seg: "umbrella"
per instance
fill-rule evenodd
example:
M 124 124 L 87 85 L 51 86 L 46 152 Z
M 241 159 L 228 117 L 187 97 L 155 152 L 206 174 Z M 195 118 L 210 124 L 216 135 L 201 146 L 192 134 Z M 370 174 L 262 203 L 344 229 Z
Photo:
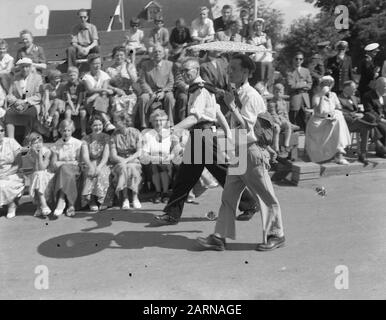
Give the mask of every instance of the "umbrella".
M 188 49 L 197 50 L 211 51 L 228 52 L 253 52 L 251 53 L 260 52 L 273 52 L 273 51 L 262 49 L 262 47 L 261 46 L 257 46 L 250 44 L 238 42 L 228 41 L 213 41 L 215 42 L 211 42 L 194 45 L 189 47 Z

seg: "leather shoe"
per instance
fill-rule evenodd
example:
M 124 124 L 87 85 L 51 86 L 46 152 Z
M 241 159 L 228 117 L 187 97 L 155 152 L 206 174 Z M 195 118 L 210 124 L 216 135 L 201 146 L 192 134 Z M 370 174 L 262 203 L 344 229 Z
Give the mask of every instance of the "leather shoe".
M 197 237 L 197 242 L 199 246 L 202 250 L 206 250 L 223 251 L 225 250 L 225 239 L 217 236 L 217 235 L 212 234 L 205 238 L 201 237 Z
M 155 217 L 155 221 L 156 221 L 158 225 L 174 225 L 178 224 L 178 220 L 172 217 L 167 214 L 163 214 Z
M 284 246 L 285 242 L 285 238 L 284 236 L 280 237 L 276 236 L 268 236 L 267 243 L 261 243 L 257 245 L 256 250 L 259 251 L 270 251 L 280 247 Z
M 366 157 L 365 155 L 359 155 L 358 157 L 358 161 L 362 163 L 366 166 L 369 165 L 369 161 Z
M 241 221 L 248 221 L 253 217 L 256 212 L 255 210 L 251 209 L 252 210 L 247 210 L 243 212 L 243 213 L 238 216 L 237 216 L 236 220 Z

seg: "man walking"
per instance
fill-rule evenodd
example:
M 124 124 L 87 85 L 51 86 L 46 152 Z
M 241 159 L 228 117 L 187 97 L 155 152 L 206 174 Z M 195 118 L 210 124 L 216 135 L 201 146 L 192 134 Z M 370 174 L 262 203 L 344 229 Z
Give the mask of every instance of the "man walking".
M 188 117 L 175 126 L 173 130 L 184 129 L 190 129 L 190 149 L 184 152 L 190 152 L 191 157 L 188 164 L 185 160 L 180 166 L 173 189 L 173 192 L 166 207 L 164 209 L 165 214 L 156 217 L 158 224 L 165 225 L 177 224 L 182 214 L 184 205 L 190 191 L 198 181 L 205 167 L 223 187 L 225 183 L 227 165 L 221 164 L 217 156 L 217 139 L 215 134 L 212 135 L 213 143 L 209 143 L 204 133 L 204 130 L 213 130 L 217 120 L 228 137 L 231 133 L 229 127 L 215 99 L 215 88 L 201 79 L 200 74 L 200 67 L 198 61 L 190 59 L 183 63 L 182 69 L 186 82 L 190 85 L 189 90 L 188 108 L 189 112 Z M 251 212 L 251 216 L 256 210 L 256 203 L 249 193 L 244 193 L 240 206 L 240 210 L 246 212 Z M 206 154 L 213 155 L 211 163 L 206 163 Z M 198 153 L 201 153 L 201 160 L 199 164 L 195 160 Z M 199 150 L 194 146 L 200 146 Z M 202 130 L 201 138 L 199 134 Z M 202 139 L 202 141 L 197 141 L 197 139 Z
M 225 238 L 235 239 L 235 212 L 240 195 L 247 187 L 253 196 L 260 204 L 263 229 L 263 243 L 258 244 L 256 250 L 261 251 L 268 251 L 283 246 L 285 242 L 280 206 L 274 192 L 271 180 L 268 174 L 269 158 L 265 149 L 259 146 L 259 141 L 255 131 L 259 131 L 257 126 L 255 127 L 258 115 L 264 110 L 264 103 L 262 97 L 249 84 L 248 79 L 254 70 L 254 63 L 247 55 L 237 54 L 231 59 L 229 71 L 230 81 L 236 84 L 235 96 L 231 93 L 227 92 L 224 99 L 232 114 L 231 127 L 247 130 L 247 139 L 238 143 L 247 143 L 247 169 L 242 175 L 227 175 L 222 197 L 222 201 L 214 233 L 206 238 L 198 238 L 197 240 L 202 249 L 221 251 L 225 250 Z

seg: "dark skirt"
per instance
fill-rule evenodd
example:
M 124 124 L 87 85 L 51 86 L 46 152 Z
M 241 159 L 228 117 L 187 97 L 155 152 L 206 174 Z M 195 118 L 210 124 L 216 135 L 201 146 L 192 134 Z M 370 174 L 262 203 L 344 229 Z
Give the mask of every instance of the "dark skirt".
M 31 128 L 34 122 L 37 118 L 37 111 L 35 107 L 31 106 L 23 112 L 18 112 L 14 109 L 10 109 L 6 112 L 4 120 L 6 124 L 12 124 L 16 126 L 20 126 L 29 127 Z
M 70 164 L 63 164 L 56 172 L 53 181 L 53 195 L 55 203 L 56 203 L 58 199 L 59 191 L 62 191 L 65 195 L 70 206 L 74 206 L 78 198 L 78 188 L 80 173 L 80 169 L 78 165 Z

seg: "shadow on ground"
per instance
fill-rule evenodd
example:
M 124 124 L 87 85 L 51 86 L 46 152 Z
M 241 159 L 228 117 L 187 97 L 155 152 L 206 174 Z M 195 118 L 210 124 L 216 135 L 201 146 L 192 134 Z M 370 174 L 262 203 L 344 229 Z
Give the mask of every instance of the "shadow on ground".
M 167 231 L 163 232 L 153 231 L 125 231 L 115 235 L 111 233 L 75 233 L 58 236 L 45 241 L 39 245 L 37 249 L 38 253 L 46 257 L 60 259 L 73 258 L 77 258 L 95 254 L 104 250 L 109 249 L 115 250 L 118 249 L 141 249 L 154 247 L 179 250 L 194 251 L 200 251 L 195 239 L 187 238 L 179 233 L 200 233 L 202 232 L 194 229 L 189 231 Z M 227 250 L 232 251 L 250 251 L 255 249 L 256 244 L 240 243 L 227 244 Z
M 111 233 L 75 233 L 63 235 L 49 239 L 38 246 L 37 250 L 41 255 L 52 258 L 74 258 L 86 256 L 94 254 L 106 249 L 142 249 L 148 247 L 154 247 L 171 249 L 188 250 L 195 251 L 195 240 L 178 234 L 181 233 L 199 233 L 202 231 L 194 230 L 189 231 L 161 232 L 151 231 L 147 232 L 141 231 L 125 231 L 115 235 Z

